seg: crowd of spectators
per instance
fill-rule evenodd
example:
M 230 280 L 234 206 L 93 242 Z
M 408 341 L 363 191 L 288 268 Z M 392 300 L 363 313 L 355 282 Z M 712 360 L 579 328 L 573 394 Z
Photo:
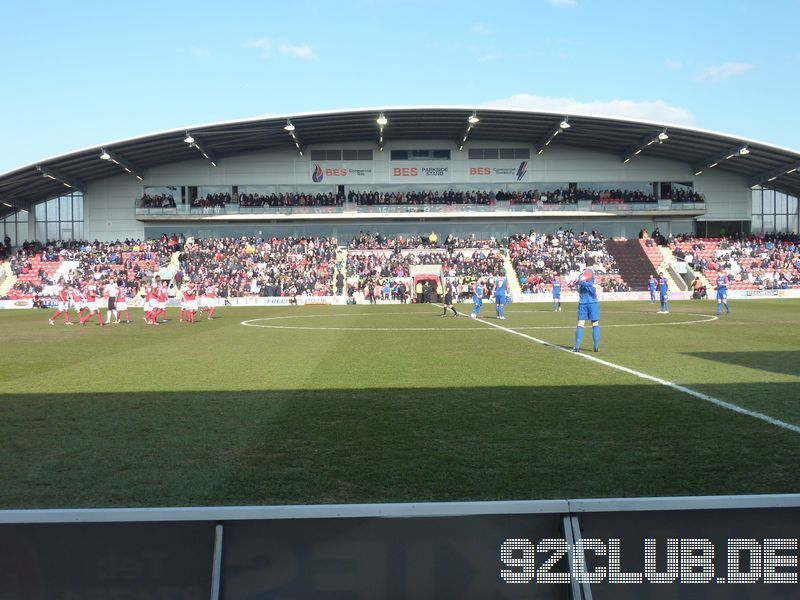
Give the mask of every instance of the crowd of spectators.
M 67 241 L 27 242 L 20 246 L 10 260 L 11 271 L 19 278 L 8 295 L 15 298 L 34 296 L 42 293 L 46 287 L 58 283 L 54 279 L 58 269 L 45 268 L 48 263 L 60 263 L 68 261 L 77 263 L 71 272 L 62 274 L 68 279 L 84 281 L 95 280 L 122 279 L 126 285 L 137 287 L 169 262 L 170 255 L 182 243 L 177 235 L 168 236 L 164 234 L 158 240 L 128 240 L 111 242 Z
M 355 191 L 351 190 L 348 194 L 348 202 L 360 205 L 420 205 L 424 204 L 447 205 L 493 205 L 495 201 L 493 192 L 481 191 L 457 191 L 453 190 L 443 191 L 415 191 L 401 192 Z
M 346 197 L 348 203 L 363 206 L 389 206 L 394 205 L 409 206 L 432 205 L 494 205 L 498 202 L 507 202 L 511 204 L 556 205 L 574 204 L 581 200 L 587 200 L 597 204 L 650 203 L 657 200 L 654 194 L 638 190 L 581 188 L 574 185 L 547 191 L 532 189 L 524 191 L 502 190 L 473 190 L 463 191 L 451 190 L 387 191 L 370 190 L 366 191 L 349 190 Z M 257 193 L 221 192 L 197 197 L 191 201 L 191 208 L 222 208 L 231 204 L 237 204 L 242 207 L 267 207 L 272 208 L 310 206 L 344 206 L 345 195 L 333 192 L 315 193 L 286 192 L 265 194 Z M 145 195 L 140 200 L 140 208 L 175 208 L 176 202 L 172 195 Z M 664 192 L 664 197 L 676 202 L 704 202 L 702 195 L 690 189 L 672 189 Z
M 364 279 L 372 277 L 409 277 L 410 254 L 403 254 L 397 250 L 390 253 L 382 252 L 351 252 L 347 254 L 345 269 L 347 277 L 358 277 Z M 441 256 L 440 253 L 437 257 L 437 262 Z M 424 260 L 418 256 L 417 260 Z
M 523 292 L 530 293 L 542 292 L 554 276 L 567 277 L 576 274 L 588 264 L 601 276 L 601 285 L 607 278 L 611 287 L 621 285 L 610 283 L 611 279 L 603 276 L 617 273 L 615 261 L 606 249 L 606 237 L 595 231 L 578 233 L 560 228 L 554 235 L 539 234 L 532 230 L 528 235 L 516 235 L 509 238 L 508 245 L 509 256 L 520 282 Z
M 610 203 L 636 203 L 655 202 L 656 198 L 652 193 L 648 194 L 638 190 L 629 190 L 611 189 L 601 190 L 575 187 L 572 186 L 548 191 L 530 190 L 526 192 L 504 192 L 503 200 L 508 199 L 511 204 L 575 204 L 579 201 L 589 201 L 600 204 Z
M 674 202 L 705 202 L 704 196 L 692 190 L 677 189 L 673 189 L 670 191 L 666 191 L 663 195 L 666 199 L 670 199 Z
M 245 194 L 238 194 L 238 200 L 241 207 L 282 207 L 305 206 L 342 206 L 344 199 L 342 195 L 331 193 L 308 194 L 288 193 L 262 195 L 257 193 Z
M 450 234 L 442 241 L 434 231 L 427 235 L 422 235 L 405 237 L 401 235 L 396 237 L 386 236 L 379 233 L 372 234 L 360 231 L 358 235 L 354 236 L 348 245 L 348 250 L 429 249 L 438 248 L 448 250 L 472 248 L 499 248 L 499 243 L 494 237 L 487 240 L 477 239 L 474 234 L 466 237 L 461 237 Z
M 296 238 L 292 237 L 265 239 L 245 236 L 238 238 L 214 238 L 190 241 L 185 244 L 180 259 L 181 270 L 176 277 L 182 280 L 187 278 L 202 285 L 214 285 L 218 287 L 222 298 L 249 296 L 331 295 L 333 291 L 333 278 L 338 247 L 335 238 L 304 237 Z
M 670 245 L 676 257 L 689 263 L 694 270 L 702 272 L 711 277 L 718 271 L 724 271 L 732 277 L 734 284 L 741 282 L 748 283 L 762 289 L 783 289 L 794 286 L 800 286 L 800 238 L 795 234 L 769 234 L 765 235 L 738 235 L 707 240 L 690 236 L 680 236 L 671 241 Z
M 176 204 L 173 195 L 159 195 L 151 196 L 145 193 L 140 200 L 140 208 L 175 208 Z
M 231 203 L 232 197 L 230 193 L 226 192 L 224 193 L 208 194 L 205 196 L 198 196 L 192 200 L 191 205 L 194 208 L 222 208 Z

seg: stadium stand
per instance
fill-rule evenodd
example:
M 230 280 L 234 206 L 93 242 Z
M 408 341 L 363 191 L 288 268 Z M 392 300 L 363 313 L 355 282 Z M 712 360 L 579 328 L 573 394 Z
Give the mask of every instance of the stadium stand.
M 571 230 L 559 229 L 555 235 L 544 235 L 533 232 L 526 236 L 512 236 L 508 243 L 509 256 L 523 292 L 530 293 L 549 291 L 549 284 L 554 276 L 568 277 L 582 269 L 591 257 L 594 270 L 600 275 L 599 279 L 603 288 L 609 291 L 627 291 L 628 285 L 619 274 L 616 262 L 608 250 L 606 237 L 596 232 L 583 232 L 576 234 Z
M 61 277 L 80 281 L 117 279 L 121 278 L 134 287 L 144 280 L 151 278 L 156 271 L 169 260 L 169 254 L 178 237 L 168 238 L 164 236 L 159 240 L 126 240 L 122 242 L 109 243 L 78 241 L 50 241 L 47 245 L 33 244 L 21 247 L 11 262 L 12 271 L 17 277 L 16 283 L 6 296 L 10 299 L 21 299 L 34 297 L 45 292 L 48 286 L 54 286 Z
M 124 279 L 133 289 L 172 266 L 177 284 L 185 278 L 201 285 L 218 285 L 221 297 L 266 296 L 333 295 L 339 270 L 349 289 L 360 290 L 371 288 L 373 297 L 397 297 L 408 291 L 413 266 L 440 265 L 442 274 L 464 289 L 478 277 L 486 278 L 490 290 L 492 278 L 506 270 L 523 293 L 548 293 L 553 276 L 569 279 L 591 261 L 605 292 L 621 292 L 646 289 L 647 277 L 663 265 L 664 256 L 661 249 L 647 240 L 610 240 L 596 232 L 580 232 L 560 229 L 553 235 L 544 235 L 533 232 L 499 241 L 449 236 L 442 242 L 433 232 L 427 236 L 391 237 L 362 232 L 351 240 L 346 250 L 339 248 L 336 238 L 212 238 L 188 241 L 184 246 L 176 235 L 146 241 L 128 240 L 113 243 L 89 242 L 54 242 L 22 245 L 7 264 L 16 280 L 6 299 L 32 298 L 43 293 L 61 277 L 78 281 Z M 670 238 L 668 245 L 677 260 L 684 260 L 712 281 L 715 273 L 723 270 L 732 276 L 731 289 L 772 289 L 800 287 L 800 249 L 796 235 L 735 238 Z
M 800 287 L 800 246 L 798 246 L 798 236 L 791 234 L 780 234 L 763 236 L 750 236 L 739 238 L 698 238 L 683 236 L 671 242 L 671 247 L 676 257 L 687 262 L 696 270 L 701 272 L 713 282 L 715 272 L 724 271 L 733 277 L 728 288 L 745 290 L 766 289 L 783 289 Z
M 265 296 L 326 295 L 333 294 L 333 277 L 338 246 L 335 238 L 275 238 L 268 240 L 251 237 L 236 238 L 212 238 L 200 240 L 187 240 L 180 258 L 181 276 L 201 284 L 212 284 L 219 287 L 221 297 Z

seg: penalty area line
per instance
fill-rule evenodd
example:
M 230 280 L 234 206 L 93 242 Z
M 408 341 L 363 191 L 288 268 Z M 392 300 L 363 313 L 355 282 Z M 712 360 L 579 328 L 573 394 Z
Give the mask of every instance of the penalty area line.
M 634 376 L 672 389 L 717 406 L 724 409 L 754 418 L 780 428 L 800 434 L 800 426 L 792 424 L 759 412 L 747 409 L 737 405 L 673 382 L 614 363 L 596 357 L 582 352 L 574 353 L 570 349 L 500 325 L 481 319 L 479 322 L 510 334 L 516 335 L 547 347 L 555 349 Z

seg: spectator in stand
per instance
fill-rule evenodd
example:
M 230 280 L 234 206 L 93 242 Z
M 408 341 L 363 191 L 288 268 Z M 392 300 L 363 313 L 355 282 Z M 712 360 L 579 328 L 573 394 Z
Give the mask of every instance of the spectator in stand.
M 176 204 L 172 195 L 159 195 L 151 196 L 145 193 L 140 200 L 140 208 L 175 208 Z

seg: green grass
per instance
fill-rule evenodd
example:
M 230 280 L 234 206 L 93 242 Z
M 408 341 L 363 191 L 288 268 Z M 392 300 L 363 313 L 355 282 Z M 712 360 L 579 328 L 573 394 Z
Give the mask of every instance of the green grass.
M 173 321 L 159 328 L 146 327 L 139 318 L 130 326 L 49 327 L 44 312 L 0 311 L 0 508 L 420 501 L 800 492 L 800 434 L 718 407 L 685 394 L 465 318 L 440 319 L 431 305 L 221 309 L 217 320 L 188 325 Z M 800 426 L 800 324 L 797 301 L 734 301 L 732 315 L 710 322 L 668 325 L 715 313 L 714 303 L 671 303 L 672 315 L 656 315 L 653 305 L 642 303 L 607 303 L 602 306 L 602 359 L 660 377 Z M 574 305 L 552 314 L 547 304 L 510 305 L 503 327 L 520 328 L 529 335 L 569 347 L 574 340 Z M 273 318 L 260 324 L 292 328 L 245 328 L 242 319 Z M 592 344 L 588 328 L 584 348 Z

